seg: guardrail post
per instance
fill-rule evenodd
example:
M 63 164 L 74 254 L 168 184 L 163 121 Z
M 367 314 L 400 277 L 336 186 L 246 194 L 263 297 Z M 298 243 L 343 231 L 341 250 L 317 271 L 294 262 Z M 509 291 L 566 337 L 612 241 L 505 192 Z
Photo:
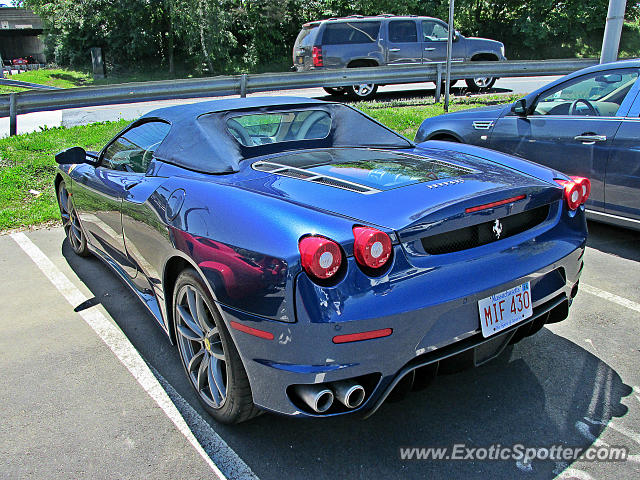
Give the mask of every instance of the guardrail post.
M 240 97 L 242 98 L 246 98 L 247 90 L 247 74 L 243 74 L 241 75 L 240 84 Z
M 17 93 L 10 93 L 10 100 L 9 111 L 10 115 L 9 135 L 14 137 L 17 133 Z
M 442 65 L 441 63 L 437 63 L 436 67 L 437 71 L 436 86 L 435 99 L 435 103 L 440 103 L 441 98 L 442 80 Z

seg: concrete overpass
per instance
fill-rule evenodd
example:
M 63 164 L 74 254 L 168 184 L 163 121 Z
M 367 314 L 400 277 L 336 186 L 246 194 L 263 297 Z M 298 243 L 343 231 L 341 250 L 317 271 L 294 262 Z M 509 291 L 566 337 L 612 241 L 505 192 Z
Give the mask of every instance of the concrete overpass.
M 28 9 L 20 8 L 2 7 L 0 10 L 0 54 L 5 61 L 21 57 L 33 56 L 37 63 L 46 63 L 44 51 L 44 45 L 39 36 L 43 31 L 43 22 L 41 18 Z

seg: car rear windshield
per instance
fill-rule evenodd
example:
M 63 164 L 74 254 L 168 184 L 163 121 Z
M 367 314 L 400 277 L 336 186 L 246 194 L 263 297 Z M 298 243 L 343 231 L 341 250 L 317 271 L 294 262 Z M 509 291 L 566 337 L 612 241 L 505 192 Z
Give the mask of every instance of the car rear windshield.
M 304 110 L 300 111 L 292 111 L 254 114 L 235 116 L 227 120 L 227 129 L 235 139 L 243 145 L 248 147 L 290 141 L 322 139 L 328 137 L 331 127 L 331 117 L 327 112 L 320 110 Z
M 377 41 L 380 25 L 380 21 L 373 21 L 369 22 L 350 22 L 332 23 L 326 24 L 322 39 L 322 43 L 327 45 L 348 44 L 372 43 Z
M 315 33 L 319 27 L 316 25 L 314 26 L 304 26 L 300 32 L 295 42 L 295 48 L 312 46 L 315 37 Z

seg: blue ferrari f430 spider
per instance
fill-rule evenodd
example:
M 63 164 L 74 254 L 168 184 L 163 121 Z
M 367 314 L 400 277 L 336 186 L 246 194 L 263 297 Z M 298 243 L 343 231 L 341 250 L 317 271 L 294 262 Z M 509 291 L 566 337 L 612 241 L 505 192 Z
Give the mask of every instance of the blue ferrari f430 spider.
M 484 364 L 508 346 L 537 331 L 545 324 L 565 319 L 578 287 L 587 232 L 584 208 L 590 189 L 589 180 L 564 174 L 514 157 L 473 146 L 432 141 L 417 145 L 349 106 L 300 98 L 258 98 L 221 100 L 157 109 L 129 125 L 98 153 L 74 147 L 58 154 L 55 186 L 68 242 L 78 256 L 92 253 L 107 263 L 133 290 L 177 347 L 187 376 L 207 410 L 219 421 L 230 423 L 246 420 L 263 410 L 298 416 L 328 416 L 357 412 L 368 417 L 391 394 L 423 386 L 439 372 Z

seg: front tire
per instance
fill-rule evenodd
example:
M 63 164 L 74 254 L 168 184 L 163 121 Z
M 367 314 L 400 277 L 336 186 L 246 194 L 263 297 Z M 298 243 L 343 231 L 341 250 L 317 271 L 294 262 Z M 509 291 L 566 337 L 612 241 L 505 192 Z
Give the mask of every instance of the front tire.
M 261 413 L 253 403 L 249 381 L 237 350 L 208 290 L 195 270 L 187 269 L 178 276 L 174 290 L 173 305 L 173 314 L 174 326 L 178 348 L 184 369 L 203 406 L 214 419 L 222 423 L 230 424 L 243 422 Z
M 86 257 L 90 255 L 87 245 L 86 238 L 78 217 L 77 213 L 73 205 L 71 196 L 68 191 L 63 180 L 58 187 L 58 200 L 63 227 L 68 241 L 75 254 L 81 257 Z
M 377 91 L 378 86 L 374 84 L 358 84 L 346 88 L 347 93 L 348 97 L 354 100 L 364 101 L 372 99 L 375 95 Z

